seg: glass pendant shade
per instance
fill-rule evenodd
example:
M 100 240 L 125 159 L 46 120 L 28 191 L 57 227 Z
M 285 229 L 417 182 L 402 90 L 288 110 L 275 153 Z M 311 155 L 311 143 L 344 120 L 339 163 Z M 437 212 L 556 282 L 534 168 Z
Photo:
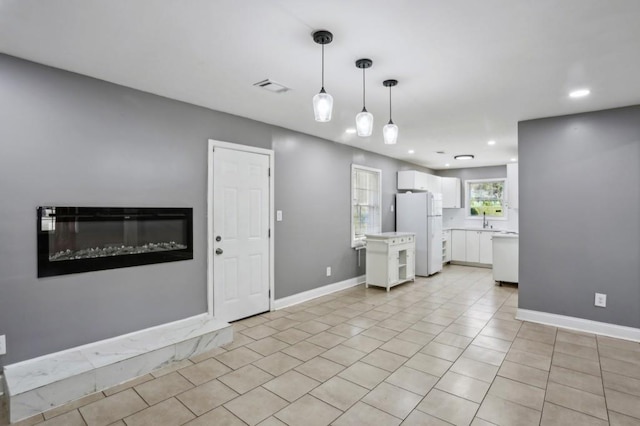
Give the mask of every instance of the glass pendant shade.
M 323 87 L 320 92 L 313 97 L 313 107 L 314 111 L 315 121 L 320 122 L 330 122 L 332 114 L 333 99 L 331 95 L 325 92 Z
M 358 113 L 356 117 L 356 125 L 357 135 L 361 137 L 367 137 L 371 136 L 373 127 L 373 115 L 363 108 L 362 112 Z
M 399 130 L 397 125 L 396 125 L 391 121 L 383 127 L 383 136 L 385 144 L 397 144 L 398 132 Z

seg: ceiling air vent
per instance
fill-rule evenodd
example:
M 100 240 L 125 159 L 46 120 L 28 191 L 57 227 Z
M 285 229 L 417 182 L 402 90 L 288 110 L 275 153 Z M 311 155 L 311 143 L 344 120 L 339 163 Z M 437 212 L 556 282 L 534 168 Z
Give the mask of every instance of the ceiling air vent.
M 254 84 L 254 86 L 259 87 L 271 92 L 276 93 L 283 93 L 289 91 L 291 89 L 281 84 L 269 79 L 264 80 Z

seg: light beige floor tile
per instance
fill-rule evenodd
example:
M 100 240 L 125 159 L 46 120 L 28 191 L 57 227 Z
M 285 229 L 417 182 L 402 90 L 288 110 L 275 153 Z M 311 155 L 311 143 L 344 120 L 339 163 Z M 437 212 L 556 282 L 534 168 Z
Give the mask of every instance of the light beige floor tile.
M 554 345 L 547 344 L 517 337 L 512 343 L 510 349 L 518 350 L 529 353 L 550 357 L 553 353 L 554 349 Z
M 391 304 L 384 304 L 374 308 L 375 311 L 383 312 L 393 314 L 400 312 L 403 310 L 402 306 L 399 306 Z
M 251 391 L 225 404 L 224 407 L 242 420 L 250 425 L 255 425 L 269 417 L 281 409 L 288 405 L 287 401 L 261 387 L 257 387 Z
M 314 320 L 308 321 L 299 324 L 294 327 L 312 335 L 314 335 L 324 331 L 330 328 L 330 326 L 326 324 Z
M 478 335 L 473 341 L 474 345 L 494 350 L 503 352 L 507 352 L 512 346 L 512 342 L 510 341 L 484 335 Z
M 640 420 L 635 418 L 611 411 L 609 411 L 609 416 L 610 426 L 640 426 Z
M 606 400 L 608 409 L 640 420 L 640 397 L 623 393 L 610 389 L 605 389 Z
M 290 328 L 283 331 L 281 331 L 271 336 L 288 344 L 292 345 L 302 341 L 312 336 L 311 334 L 296 328 Z
M 337 375 L 340 377 L 364 387 L 371 390 L 388 377 L 390 373 L 386 370 L 361 362 L 357 362 Z
M 217 380 L 213 380 L 176 396 L 181 402 L 195 414 L 199 416 L 221 405 L 238 396 L 238 393 Z
M 290 426 L 323 426 L 329 424 L 343 413 L 341 411 L 322 401 L 309 395 L 305 396 L 278 412 L 274 416 Z
M 506 354 L 505 352 L 498 351 L 491 349 L 485 348 L 472 344 L 470 344 L 461 355 L 463 357 L 472 359 L 496 366 L 500 366 L 505 358 Z
M 484 420 L 477 417 L 475 417 L 471 424 L 471 426 L 496 426 L 495 424 Z
M 218 407 L 191 421 L 185 424 L 185 426 L 214 426 L 212 425 L 221 426 L 246 426 L 246 423 L 241 420 L 232 413 L 223 407 Z
M 335 426 L 361 426 L 365 425 L 388 426 L 396 426 L 400 424 L 401 420 L 371 406 L 362 402 L 358 402 L 331 424 Z
M 223 375 L 231 371 L 231 369 L 214 358 L 211 358 L 189 367 L 179 370 L 179 373 L 195 385 L 199 385 Z
M 302 361 L 307 361 L 324 352 L 326 349 L 308 342 L 304 341 L 295 344 L 285 349 L 281 351 Z
M 341 365 L 321 357 L 316 357 L 296 367 L 295 370 L 305 375 L 321 382 L 323 382 L 327 380 L 344 370 L 344 366 Z
M 417 353 L 405 363 L 405 366 L 411 368 L 430 374 L 434 376 L 440 377 L 451 367 L 452 363 L 443 359 L 434 357 L 421 353 Z
M 515 363 L 508 361 L 504 361 L 501 366 L 497 374 L 500 376 L 504 377 L 530 385 L 538 387 L 542 389 L 546 389 L 549 372 L 524 365 Z
M 287 329 L 301 324 L 302 322 L 291 319 L 288 317 L 282 317 L 275 319 L 271 320 L 263 324 L 264 326 L 272 328 L 281 331 L 283 331 Z
M 105 396 L 110 396 L 114 394 L 122 391 L 136 386 L 154 379 L 154 377 L 150 374 L 145 374 L 147 375 L 140 376 L 120 384 L 107 389 L 102 392 Z M 92 395 L 96 395 L 100 393 L 99 392 L 92 394 Z
M 465 326 L 458 324 L 454 323 L 447 327 L 444 331 L 450 333 L 461 335 L 467 337 L 474 338 L 481 332 L 481 328 Z
M 400 365 L 404 364 L 407 360 L 407 358 L 402 356 L 378 349 L 377 349 L 362 359 L 363 363 L 364 362 L 391 372 L 396 370 Z
M 613 359 L 604 357 L 600 357 L 600 364 L 602 371 L 608 371 L 619 374 L 624 375 L 638 379 L 640 379 L 640 368 L 637 364 Z
M 556 341 L 560 342 L 564 342 L 571 343 L 594 348 L 597 348 L 597 343 L 595 335 L 592 334 L 580 333 L 567 330 L 559 329 L 556 336 Z
M 380 349 L 400 355 L 406 357 L 410 357 L 417 353 L 421 349 L 423 345 L 421 345 L 396 338 L 394 338 L 382 345 Z
M 483 328 L 479 335 L 501 339 L 501 340 L 512 341 L 515 339 L 518 332 L 518 328 L 514 330 L 488 326 Z
M 321 332 L 307 339 L 307 341 L 316 345 L 323 347 L 327 349 L 331 348 L 340 344 L 347 340 L 346 338 L 338 335 L 326 332 Z
M 430 334 L 436 335 L 443 331 L 447 327 L 440 325 L 423 321 L 418 322 L 413 324 L 410 328 L 411 329 Z
M 399 332 L 386 328 L 377 325 L 367 329 L 361 333 L 361 335 L 369 337 L 385 342 L 391 339 L 400 333 Z
M 220 381 L 240 394 L 245 393 L 254 388 L 273 379 L 273 376 L 258 368 L 253 365 L 248 365 L 239 369 L 218 378 Z
M 549 381 L 575 388 L 599 395 L 604 395 L 602 378 L 557 366 L 552 365 L 549 377 Z
M 451 372 L 447 372 L 436 385 L 435 388 L 469 400 L 477 403 L 481 403 L 491 384 L 470 377 Z
M 245 345 L 254 341 L 256 339 L 249 338 L 249 337 L 239 333 L 234 332 L 233 341 L 230 343 L 223 346 L 222 348 L 226 350 L 232 350 Z
M 312 320 L 318 317 L 318 315 L 312 313 L 307 311 L 299 311 L 287 316 L 286 318 L 299 322 L 303 322 Z
M 328 350 L 320 355 L 321 357 L 325 358 L 342 365 L 346 367 L 356 362 L 360 359 L 366 355 L 366 353 L 343 345 L 339 345 Z
M 357 335 L 364 331 L 364 329 L 355 326 L 347 323 L 342 323 L 331 328 L 326 331 L 347 338 L 349 338 Z
M 640 351 L 635 351 L 618 348 L 604 345 L 601 345 L 599 349 L 599 356 L 618 360 L 632 363 L 636 364 L 640 364 Z
M 488 394 L 478 411 L 477 416 L 482 419 L 498 425 L 513 426 L 532 426 L 540 424 L 541 412 Z
M 461 355 L 464 350 L 460 348 L 439 343 L 433 341 L 424 346 L 423 349 L 419 352 L 449 361 L 453 362 Z
M 195 363 L 188 359 L 172 362 L 168 365 L 150 373 L 153 377 L 157 378 L 170 373 L 186 367 L 190 366 Z
M 289 346 L 288 344 L 280 340 L 276 339 L 272 337 L 266 337 L 266 338 L 247 344 L 245 347 L 263 356 L 268 356 L 285 348 Z
M 247 328 L 253 327 L 264 323 L 268 321 L 268 319 L 263 317 L 264 316 L 254 316 L 252 317 L 243 319 L 233 323 L 234 327 L 237 324 L 245 326 Z
M 78 409 L 89 426 L 98 426 L 107 425 L 132 414 L 147 408 L 147 405 L 141 397 L 132 389 L 129 389 L 92 403 Z
M 622 375 L 613 373 L 606 371 L 602 371 L 602 377 L 605 389 L 606 388 L 640 397 L 640 380 Z
M 541 411 L 544 403 L 545 393 L 543 389 L 525 384 L 498 376 L 496 377 L 489 390 L 489 394 L 521 405 Z
M 545 402 L 543 411 L 542 412 L 541 426 L 563 426 L 567 425 L 594 426 L 608 426 L 609 422 L 594 417 L 547 402 Z
M 499 367 L 470 359 L 461 357 L 452 365 L 450 371 L 471 377 L 490 383 L 494 380 Z
M 193 384 L 192 384 L 182 376 L 176 372 L 169 374 L 137 386 L 134 388 L 139 395 L 150 405 L 156 404 L 159 402 L 174 396 L 187 390 L 193 388 Z
M 326 315 L 319 317 L 318 317 L 314 320 L 333 326 L 343 323 L 349 319 L 349 318 L 331 313 L 331 314 Z
M 80 414 L 77 410 L 73 410 L 57 416 L 58 417 L 51 418 L 43 423 L 39 423 L 39 425 L 44 426 L 85 426 L 86 424 Z
M 175 426 L 181 425 L 197 417 L 177 400 L 172 398 L 143 410 L 131 416 L 124 419 L 127 426 L 148 426 L 152 425 Z
M 438 380 L 438 378 L 429 374 L 407 367 L 402 366 L 384 380 L 389 383 L 414 393 L 423 396 L 427 394 L 431 390 Z
M 549 382 L 547 388 L 546 396 L 545 397 L 546 401 L 596 417 L 607 420 L 607 408 L 604 397 L 551 382 Z
M 295 371 L 291 370 L 276 378 L 268 382 L 263 384 L 263 387 L 284 399 L 290 402 L 292 402 L 309 392 L 321 383 Z
M 351 382 L 340 377 L 334 377 L 312 390 L 310 394 L 323 401 L 343 411 L 348 410 L 353 404 L 359 400 L 369 392 L 368 389 Z
M 425 315 L 418 315 L 409 313 L 405 310 L 401 313 L 400 313 L 393 315 L 393 319 L 400 321 L 406 322 L 411 324 L 416 322 L 420 320 Z
M 576 344 L 565 342 L 560 341 L 555 344 L 554 351 L 581 358 L 587 359 L 593 361 L 598 361 L 598 353 L 597 349 Z
M 397 332 L 401 332 L 409 328 L 413 324 L 406 322 L 397 320 L 392 317 L 385 320 L 378 322 L 377 326 L 389 329 Z
M 505 360 L 525 365 L 547 371 L 551 370 L 550 369 L 552 358 L 550 355 L 541 355 L 521 350 L 511 349 L 507 354 Z
M 416 409 L 402 422 L 402 426 L 450 426 L 451 424 Z
M 275 417 L 273 416 L 272 416 L 268 418 L 259 423 L 258 426 L 287 426 L 286 424 Z
M 491 327 L 500 328 L 508 330 L 512 330 L 519 331 L 521 326 L 522 322 L 514 320 L 514 317 L 508 318 L 504 318 L 498 317 L 497 313 L 492 319 L 487 322 L 487 326 Z
M 270 374 L 277 376 L 302 364 L 302 361 L 281 352 L 277 352 L 273 354 L 254 362 L 253 365 L 256 366 Z
M 362 335 L 357 335 L 343 342 L 343 345 L 353 348 L 365 353 L 369 353 L 371 352 L 383 344 L 381 341 L 373 338 Z
M 236 370 L 255 361 L 262 358 L 262 355 L 249 349 L 247 345 L 224 353 L 216 356 L 215 359 L 223 363 L 232 369 Z M 252 344 L 257 342 L 253 342 Z
M 417 409 L 440 419 L 456 425 L 469 425 L 471 422 L 479 406 L 479 405 L 473 402 L 433 388 L 418 406 Z
M 252 339 L 257 340 L 261 339 L 274 334 L 278 332 L 278 330 L 274 328 L 268 327 L 264 325 L 260 324 L 255 326 L 244 329 L 238 332 Z
M 462 316 L 455 320 L 453 324 L 456 324 L 464 326 L 477 328 L 481 328 L 481 329 L 487 325 L 488 320 L 485 320 Z
M 386 319 L 392 316 L 393 314 L 386 312 L 379 311 L 375 310 L 371 310 L 364 313 L 359 316 L 377 321 L 381 321 Z
M 379 321 L 369 318 L 367 318 L 362 316 L 358 316 L 350 319 L 345 322 L 348 324 L 350 324 L 360 328 L 365 329 L 369 328 L 377 324 L 378 322 Z
M 106 396 L 101 392 L 96 392 L 79 399 L 47 411 L 43 413 L 44 419 L 49 419 L 71 411 L 86 405 L 104 398 Z M 127 388 L 123 388 L 123 390 L 128 388 L 132 386 L 128 386 Z M 110 393 L 111 396 L 114 393 Z M 150 375 L 146 375 L 150 377 Z
M 596 361 L 592 361 L 557 352 L 553 354 L 552 366 L 553 365 L 569 369 L 596 376 L 601 376 L 600 362 Z
M 517 336 L 517 337 L 539 342 L 552 345 L 555 343 L 556 333 L 542 332 L 524 328 L 521 328 Z
M 596 336 L 598 346 L 609 346 L 627 350 L 640 351 L 640 343 L 619 339 L 609 337 L 605 336 L 600 336 Z
M 429 333 L 425 333 L 415 330 L 411 329 L 407 329 L 396 336 L 397 338 L 424 346 L 434 339 L 435 335 Z
M 413 393 L 385 382 L 382 382 L 362 399 L 363 402 L 386 412 L 394 416 L 402 419 L 406 418 L 422 399 L 422 396 Z
M 457 347 L 463 349 L 467 347 L 473 340 L 472 338 L 458 335 L 456 334 L 450 333 L 443 331 L 433 339 L 433 342 L 444 344 L 451 346 Z

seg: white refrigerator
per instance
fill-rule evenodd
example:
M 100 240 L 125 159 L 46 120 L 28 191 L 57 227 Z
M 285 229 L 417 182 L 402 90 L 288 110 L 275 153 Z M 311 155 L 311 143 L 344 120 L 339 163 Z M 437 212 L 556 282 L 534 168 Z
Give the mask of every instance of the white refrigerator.
M 396 195 L 396 232 L 414 232 L 416 236 L 415 275 L 426 276 L 434 274 L 442 270 L 442 194 L 429 192 L 419 193 L 400 193 Z

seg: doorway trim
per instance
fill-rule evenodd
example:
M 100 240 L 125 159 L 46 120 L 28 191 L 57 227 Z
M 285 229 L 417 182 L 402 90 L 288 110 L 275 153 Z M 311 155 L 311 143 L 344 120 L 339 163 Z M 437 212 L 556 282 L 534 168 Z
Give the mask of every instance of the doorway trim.
M 269 246 L 269 311 L 274 310 L 274 298 L 275 294 L 274 285 L 274 242 L 275 238 L 274 225 L 274 150 L 255 147 L 210 139 L 208 140 L 207 163 L 207 256 L 207 309 L 209 317 L 215 317 L 216 307 L 216 302 L 213 297 L 214 293 L 213 270 L 213 248 L 214 244 L 213 219 L 213 205 L 214 201 L 213 192 L 213 179 L 214 175 L 213 164 L 213 152 L 216 147 L 239 151 L 268 155 L 270 172 L 269 179 L 269 227 L 270 231 Z

